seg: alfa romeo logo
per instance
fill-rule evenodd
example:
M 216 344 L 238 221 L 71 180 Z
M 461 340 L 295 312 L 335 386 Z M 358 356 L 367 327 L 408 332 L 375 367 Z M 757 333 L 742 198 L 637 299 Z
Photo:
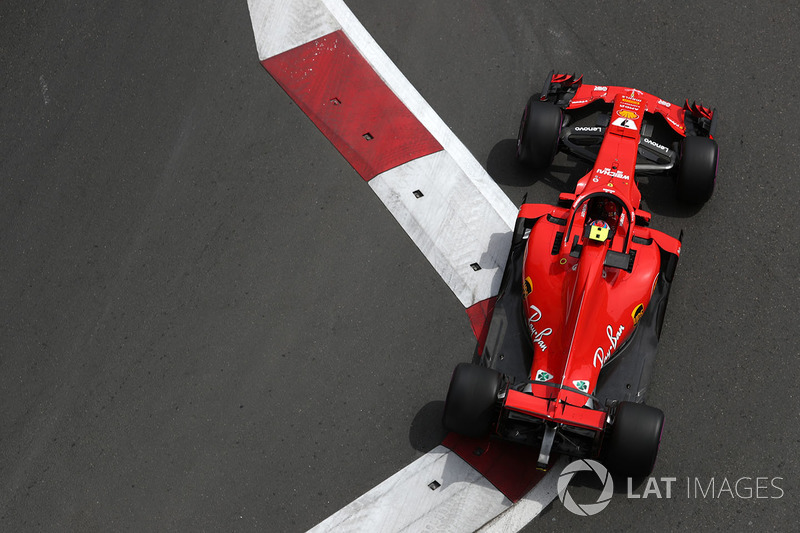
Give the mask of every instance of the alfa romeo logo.
M 558 495 L 567 510 L 575 514 L 583 516 L 589 516 L 594 515 L 602 511 L 609 503 L 613 493 L 613 480 L 605 467 L 598 462 L 590 459 L 582 459 L 573 462 L 566 466 L 560 475 L 557 484 Z M 576 473 L 583 471 L 593 471 L 604 485 L 600 495 L 595 503 L 581 504 L 576 503 L 568 491 L 569 484 Z

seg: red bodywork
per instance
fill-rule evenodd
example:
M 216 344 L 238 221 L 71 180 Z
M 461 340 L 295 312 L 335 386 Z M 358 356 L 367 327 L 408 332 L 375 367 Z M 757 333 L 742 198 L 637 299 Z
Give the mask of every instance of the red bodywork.
M 504 408 L 551 421 L 594 430 L 604 430 L 607 416 L 603 406 L 595 405 L 589 397 L 595 390 L 602 367 L 631 334 L 649 302 L 661 268 L 659 248 L 676 255 L 680 255 L 680 241 L 663 233 L 638 225 L 637 221 L 649 221 L 650 214 L 640 210 L 641 197 L 634 176 L 644 112 L 661 114 L 677 133 L 684 134 L 684 111 L 700 114 L 709 112 L 701 106 L 678 106 L 632 88 L 581 85 L 565 110 L 576 109 L 600 99 L 614 106 L 594 167 L 578 183 L 574 194 L 562 194 L 561 199 L 571 203 L 570 207 L 530 204 L 523 205 L 518 217 L 530 219 L 539 217 L 529 234 L 523 269 L 523 305 L 534 352 L 531 376 L 532 385 L 524 392 L 509 390 L 504 403 Z M 606 240 L 589 238 L 589 225 L 604 202 L 615 209 L 605 213 L 611 232 Z M 617 266 L 607 265 L 610 255 L 617 259 Z M 630 269 L 620 268 L 627 258 L 631 259 Z

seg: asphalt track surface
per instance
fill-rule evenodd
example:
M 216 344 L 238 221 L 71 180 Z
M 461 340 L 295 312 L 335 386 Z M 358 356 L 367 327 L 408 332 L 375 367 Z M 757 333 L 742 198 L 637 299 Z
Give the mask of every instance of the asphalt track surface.
M 246 2 L 56 2 L 8 0 L 0 9 L 0 306 L 0 530 L 306 530 L 441 442 L 439 419 L 451 369 L 473 355 L 474 341 L 464 309 L 363 181 L 258 64 Z M 654 477 L 677 477 L 672 498 L 628 499 L 620 486 L 608 509 L 591 518 L 574 516 L 557 500 L 527 530 L 783 530 L 795 527 L 800 483 L 798 418 L 800 358 L 796 340 L 799 293 L 798 157 L 800 82 L 797 8 L 779 2 L 726 8 L 715 1 L 629 5 L 625 2 L 347 2 L 400 69 L 512 198 L 550 202 L 575 182 L 582 167 L 560 155 L 552 171 L 527 177 L 512 161 L 519 111 L 550 69 L 583 73 L 589 83 L 635 86 L 675 102 L 696 99 L 719 110 L 720 169 L 715 197 L 701 210 L 678 206 L 670 182 L 647 179 L 640 185 L 655 228 L 685 237 L 648 402 L 666 411 L 667 424 Z M 706 488 L 711 479 L 753 487 L 752 498 L 685 494 L 696 476 Z M 781 478 L 755 498 L 756 477 Z M 576 500 L 593 501 L 598 492 L 591 486 L 575 489 Z

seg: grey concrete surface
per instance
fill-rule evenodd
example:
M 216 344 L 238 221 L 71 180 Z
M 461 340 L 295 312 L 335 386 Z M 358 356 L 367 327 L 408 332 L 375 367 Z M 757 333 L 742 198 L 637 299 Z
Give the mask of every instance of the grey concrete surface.
M 475 345 L 464 310 L 369 189 L 257 62 L 246 2 L 54 2 L 9 0 L 0 10 L 0 232 L 0 530 L 177 530 L 300 531 L 312 526 L 436 445 L 443 435 L 438 420 L 451 368 L 471 356 Z M 709 2 L 670 4 L 610 2 L 353 2 L 348 4 L 397 65 L 514 200 L 550 201 L 576 176 L 575 163 L 560 157 L 552 171 L 529 179 L 511 161 L 519 111 L 550 69 L 584 73 L 588 82 L 635 86 L 674 101 L 697 99 L 720 110 L 720 171 L 716 195 L 701 211 L 676 205 L 670 185 L 646 181 L 641 187 L 655 227 L 685 238 L 649 400 L 667 413 L 667 427 L 654 477 L 677 477 L 673 498 L 628 499 L 621 486 L 608 509 L 593 518 L 574 517 L 557 500 L 529 530 L 791 530 L 800 491 L 798 397 L 800 355 L 796 344 L 798 296 L 798 69 L 797 8 L 779 2 L 732 8 Z M 733 482 L 744 477 L 783 478 L 761 498 L 686 496 L 687 482 Z M 597 493 L 586 486 L 575 493 L 589 502 Z

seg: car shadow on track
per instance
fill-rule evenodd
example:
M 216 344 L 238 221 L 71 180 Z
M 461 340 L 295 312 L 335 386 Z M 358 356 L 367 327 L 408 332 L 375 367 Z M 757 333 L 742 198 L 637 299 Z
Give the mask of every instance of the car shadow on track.
M 637 184 L 641 193 L 645 210 L 663 216 L 677 218 L 688 218 L 698 213 L 703 205 L 689 205 L 682 202 L 678 199 L 675 181 L 671 176 L 663 175 L 661 176 L 645 176 L 637 179 Z
M 505 139 L 498 142 L 491 150 L 486 163 L 488 173 L 501 186 L 525 188 L 539 182 L 553 189 L 558 193 L 567 192 L 574 192 L 577 183 L 590 169 L 586 162 L 574 157 L 563 154 L 557 155 L 553 165 L 544 170 L 531 170 L 518 163 L 516 159 L 516 139 Z M 671 176 L 665 174 L 637 177 L 637 184 L 642 195 L 644 209 L 658 215 L 677 218 L 687 218 L 695 215 L 703 205 L 688 205 L 680 201 L 677 197 L 675 181 Z
M 432 450 L 442 442 L 448 433 L 444 428 L 441 421 L 444 410 L 444 401 L 438 400 L 432 401 L 423 406 L 413 419 L 409 432 L 409 439 L 410 443 L 415 450 L 426 453 Z
M 504 139 L 496 144 L 491 150 L 487 160 L 487 171 L 499 185 L 522 188 L 531 186 L 534 182 L 540 182 L 552 188 L 557 192 L 573 192 L 577 182 L 588 170 L 585 164 L 576 159 L 562 155 L 557 156 L 555 163 L 545 170 L 532 170 L 520 164 L 516 158 L 516 139 Z

